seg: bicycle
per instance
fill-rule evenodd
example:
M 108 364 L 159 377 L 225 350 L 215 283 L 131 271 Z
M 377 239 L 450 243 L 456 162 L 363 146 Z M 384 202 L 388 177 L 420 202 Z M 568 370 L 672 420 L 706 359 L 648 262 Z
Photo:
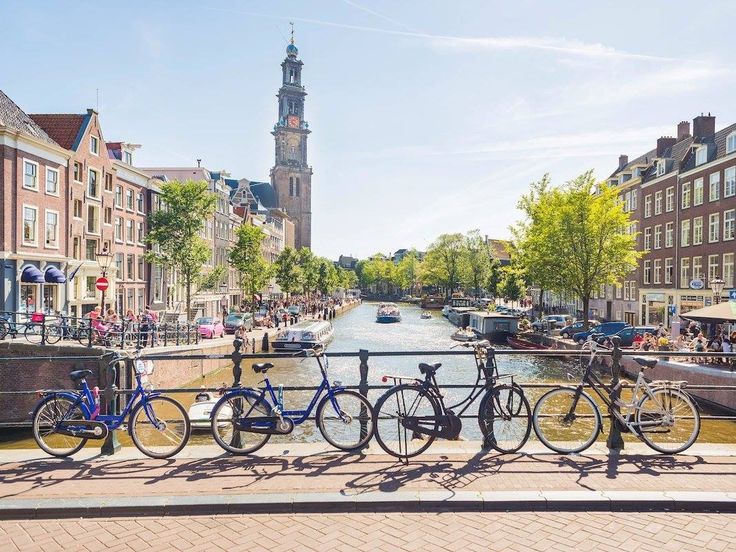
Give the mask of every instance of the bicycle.
M 352 451 L 364 448 L 374 434 L 374 416 L 372 406 L 364 396 L 354 391 L 348 390 L 337 381 L 330 385 L 327 375 L 328 362 L 326 354 L 323 365 L 321 348 L 302 350 L 304 356 L 312 356 L 316 359 L 323 379 L 306 409 L 300 410 L 284 410 L 281 388 L 277 394 L 266 375 L 273 363 L 258 363 L 251 365 L 255 373 L 264 375 L 261 388 L 240 388 L 239 375 L 232 389 L 226 390 L 211 412 L 211 432 L 218 445 L 228 452 L 238 455 L 251 454 L 265 445 L 272 435 L 285 435 L 291 433 L 296 425 L 300 425 L 307 420 L 316 404 L 316 423 L 325 440 L 339 450 Z
M 674 454 L 684 451 L 694 443 L 700 431 L 700 417 L 698 409 L 690 395 L 682 389 L 688 382 L 680 381 L 663 381 L 647 382 L 643 373 L 657 364 L 657 359 L 644 357 L 632 357 L 640 367 L 629 403 L 620 398 L 623 381 L 614 386 L 605 385 L 592 371 L 597 348 L 593 346 L 581 382 L 575 387 L 563 387 L 551 390 L 544 394 L 535 405 L 533 419 L 535 432 L 540 441 L 553 451 L 564 454 L 582 452 L 594 443 L 602 431 L 602 417 L 600 409 L 591 396 L 583 388 L 588 384 L 612 414 L 612 423 L 618 423 L 622 431 L 632 433 L 655 451 L 665 454 Z M 626 409 L 625 415 L 619 409 Z
M 7 313 L 7 316 L 0 316 L 0 340 L 4 340 L 7 335 L 14 339 L 18 336 L 19 332 L 16 324 L 13 318 L 13 313 Z
M 90 389 L 85 379 L 93 374 L 91 370 L 77 370 L 70 373 L 70 378 L 78 387 L 78 391 L 52 391 L 38 392 L 41 398 L 32 415 L 33 436 L 39 447 L 52 456 L 61 457 L 69 456 L 81 450 L 89 439 L 104 440 L 110 431 L 120 428 L 127 422 L 127 429 L 134 444 L 143 454 L 153 458 L 168 458 L 180 452 L 187 442 L 191 431 L 190 422 L 186 411 L 177 401 L 153 391 L 148 379 L 153 372 L 153 362 L 141 360 L 138 350 L 134 356 L 120 355 L 112 362 L 116 362 L 121 358 L 132 361 L 137 385 L 120 414 L 100 414 L 99 391 L 97 387 Z
M 389 454 L 398 458 L 408 459 L 425 451 L 436 438 L 457 439 L 462 429 L 461 417 L 482 393 L 483 396 L 478 407 L 478 423 L 484 438 L 483 448 L 492 448 L 501 453 L 515 453 L 527 442 L 531 429 L 530 406 L 520 385 L 514 382 L 512 374 L 499 374 L 494 351 L 487 340 L 461 343 L 466 347 L 473 347 L 478 376 L 468 396 L 455 405 L 447 407 L 437 384 L 435 375 L 441 364 L 419 363 L 419 370 L 424 376 L 424 380 L 413 378 L 390 375 L 383 376 L 383 382 L 393 379 L 394 385 L 379 398 L 374 408 L 377 416 L 376 439 L 381 448 Z M 499 379 L 509 379 L 511 383 L 497 384 Z M 454 410 L 461 407 L 457 415 Z

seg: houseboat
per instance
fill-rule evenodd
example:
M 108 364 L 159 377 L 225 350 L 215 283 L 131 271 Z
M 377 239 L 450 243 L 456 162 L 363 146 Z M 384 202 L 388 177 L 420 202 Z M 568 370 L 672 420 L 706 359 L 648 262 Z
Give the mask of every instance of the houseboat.
M 498 343 L 506 343 L 506 338 L 515 336 L 518 331 L 518 317 L 494 312 L 473 311 L 469 313 L 469 325 L 479 336 Z
M 427 295 L 422 297 L 421 302 L 421 308 L 426 309 L 441 309 L 444 304 L 444 297 L 440 296 Z
M 468 326 L 469 318 L 469 313 L 477 310 L 472 305 L 474 299 L 467 297 L 453 297 L 448 304 L 443 309 L 443 315 L 445 315 L 452 324 L 461 328 Z
M 281 331 L 272 342 L 273 350 L 282 351 L 310 349 L 320 346 L 324 347 L 332 339 L 335 330 L 329 321 L 323 321 L 319 320 L 315 321 L 310 320 L 300 322 Z
M 381 323 L 393 323 L 401 321 L 401 315 L 399 309 L 397 305 L 393 303 L 382 303 L 378 308 L 376 318 L 376 322 Z

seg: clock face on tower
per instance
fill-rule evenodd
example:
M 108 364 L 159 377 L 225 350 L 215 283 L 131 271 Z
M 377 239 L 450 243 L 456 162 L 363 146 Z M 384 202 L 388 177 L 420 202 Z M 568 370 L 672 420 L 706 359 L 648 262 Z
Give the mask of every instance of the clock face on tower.
M 287 119 L 287 123 L 288 127 L 293 128 L 298 128 L 299 126 L 299 117 L 295 115 L 289 115 Z

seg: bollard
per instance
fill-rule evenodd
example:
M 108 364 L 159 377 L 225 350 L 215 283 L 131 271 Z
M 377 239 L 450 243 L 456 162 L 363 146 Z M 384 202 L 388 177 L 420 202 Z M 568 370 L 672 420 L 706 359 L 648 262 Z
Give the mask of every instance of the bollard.
M 251 348 L 252 354 L 255 354 L 255 338 L 252 338 L 251 341 Z
M 262 352 L 269 352 L 269 339 L 268 332 L 264 330 L 264 335 L 263 335 L 261 347 L 262 347 Z
M 231 356 L 233 363 L 233 388 L 237 388 L 241 386 L 240 380 L 242 375 L 242 371 L 241 367 L 242 357 L 240 350 L 244 343 L 240 338 L 236 337 L 233 342 L 234 350 Z M 230 445 L 235 448 L 239 448 L 241 444 L 240 432 L 234 429 Z M 242 412 L 242 399 L 236 399 L 233 404 L 235 412 L 235 414 L 239 416 Z
M 163 325 L 164 339 L 164 347 L 166 347 L 168 343 L 168 323 L 164 323 Z
M 92 348 L 92 341 L 93 343 L 92 334 L 93 332 L 91 324 L 92 320 L 90 319 L 87 327 L 88 339 L 88 348 Z
M 115 409 L 117 387 L 115 382 L 118 374 L 117 369 L 119 365 L 125 366 L 125 362 L 110 362 L 116 357 L 111 353 L 106 353 L 102 358 L 103 364 L 101 372 L 104 373 L 104 382 L 105 386 L 103 394 L 104 398 L 105 415 L 115 414 L 116 408 Z M 119 451 L 121 447 L 116 430 L 110 430 L 101 447 L 101 454 L 106 455 L 111 455 Z
M 367 398 L 368 388 L 368 365 L 369 351 L 364 349 L 359 349 L 359 355 L 360 363 L 359 367 L 360 377 L 359 388 L 358 390 L 360 394 Z M 366 419 L 368 414 L 364 405 L 361 404 L 361 424 L 360 435 L 362 441 L 367 435 L 367 423 Z
M 611 357 L 612 362 L 611 367 L 612 378 L 611 387 L 615 389 L 610 395 L 611 404 L 610 411 L 611 426 L 606 445 L 609 451 L 617 453 L 624 449 L 624 443 L 622 438 L 620 425 L 614 414 L 620 412 L 620 408 L 617 403 L 621 393 L 621 388 L 616 389 L 616 387 L 619 383 L 621 370 L 620 361 L 622 357 L 622 353 L 620 347 L 621 337 L 613 335 L 611 339 L 613 346 Z

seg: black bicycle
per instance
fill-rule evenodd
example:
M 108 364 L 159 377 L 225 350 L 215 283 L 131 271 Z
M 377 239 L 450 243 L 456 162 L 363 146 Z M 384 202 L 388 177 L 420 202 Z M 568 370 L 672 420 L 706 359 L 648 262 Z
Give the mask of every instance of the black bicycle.
M 476 381 L 467 397 L 455 405 L 447 406 L 437 384 L 435 375 L 441 364 L 419 363 L 419 370 L 424 376 L 424 380 L 392 375 L 383 376 L 383 381 L 393 380 L 394 385 L 379 398 L 374 407 L 376 415 L 376 440 L 387 453 L 398 458 L 408 459 L 424 452 L 436 438 L 454 440 L 458 438 L 462 429 L 461 417 L 475 400 L 482 395 L 477 414 L 478 423 L 484 438 L 484 448 L 492 448 L 502 453 L 512 453 L 518 451 L 528 439 L 531 429 L 530 406 L 520 385 L 514 382 L 512 374 L 499 374 L 493 349 L 487 340 L 462 343 L 466 347 L 473 347 L 478 374 Z M 508 379 L 509 383 L 497 384 L 498 379 Z

